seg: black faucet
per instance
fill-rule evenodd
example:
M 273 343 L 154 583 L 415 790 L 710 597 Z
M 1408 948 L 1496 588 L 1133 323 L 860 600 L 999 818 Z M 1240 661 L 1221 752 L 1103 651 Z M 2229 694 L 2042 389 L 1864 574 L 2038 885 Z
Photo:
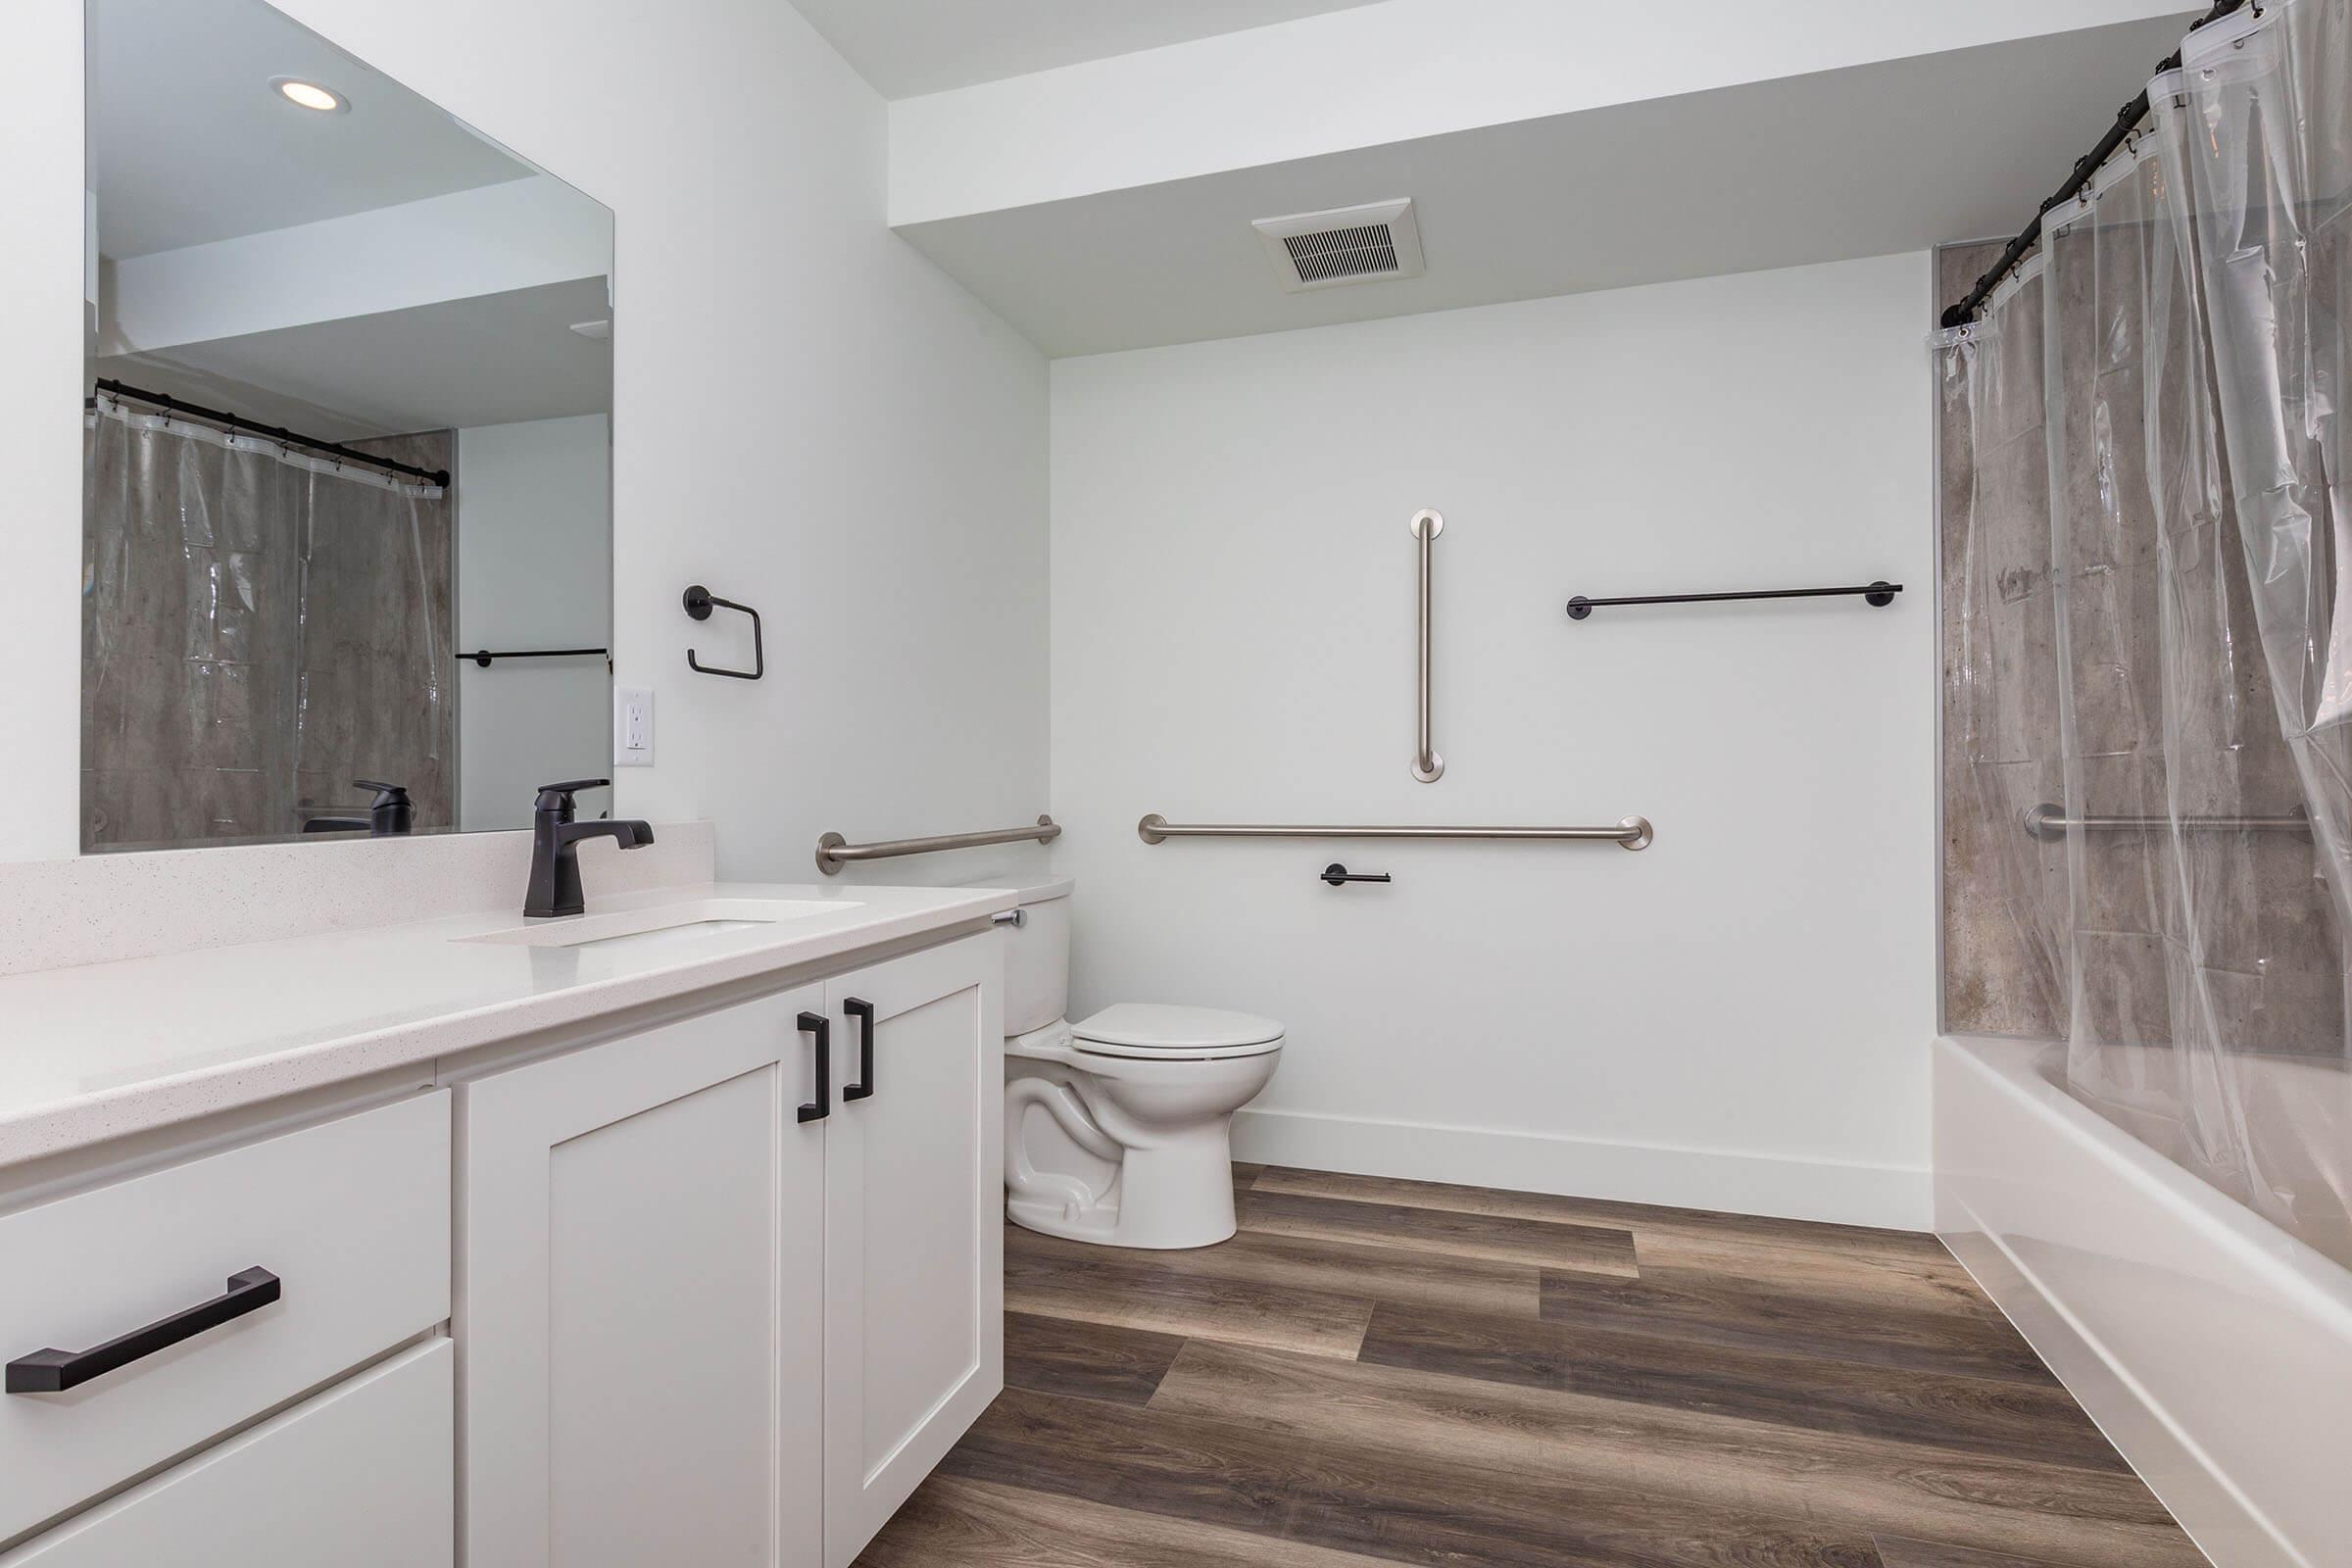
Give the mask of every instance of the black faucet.
M 406 836 L 412 833 L 414 817 L 413 804 L 404 786 L 368 780 L 354 780 L 354 787 L 377 792 L 368 817 L 321 816 L 305 819 L 302 832 L 313 833 L 368 831 L 373 837 Z
M 525 918 L 577 915 L 584 912 L 584 896 L 575 856 L 579 841 L 597 837 L 612 837 L 625 850 L 652 845 L 655 836 L 649 824 L 641 820 L 611 819 L 577 823 L 574 795 L 577 790 L 607 786 L 610 779 L 574 780 L 541 787 L 535 802 L 533 821 L 533 853 L 524 911 Z

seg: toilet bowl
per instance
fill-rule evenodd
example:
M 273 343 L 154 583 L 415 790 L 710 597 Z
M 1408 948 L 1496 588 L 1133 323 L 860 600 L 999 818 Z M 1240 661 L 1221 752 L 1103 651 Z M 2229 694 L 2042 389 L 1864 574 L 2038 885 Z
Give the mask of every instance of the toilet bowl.
M 1259 1094 L 1274 1074 L 1284 1043 L 1281 1025 L 1254 1015 L 1177 1005 L 1117 1003 L 1072 1024 L 1061 1016 L 1067 994 L 1067 878 L 1022 888 L 1022 922 L 1007 929 L 1004 1149 L 1007 1218 L 1027 1229 L 1084 1242 L 1136 1249 L 1174 1250 L 1212 1246 L 1236 1233 L 1229 1138 L 1232 1114 Z
M 1231 1116 L 1264 1088 L 1276 1069 L 1283 1043 L 1281 1027 L 1270 1020 L 1203 1008 L 1116 1004 L 1074 1026 L 1061 1020 L 1006 1041 L 1006 1215 L 1025 1228 L 1067 1238 L 1128 1248 L 1167 1250 L 1206 1247 L 1231 1237 L 1237 1228 L 1231 1177 Z M 1075 1163 L 1067 1155 L 1073 1148 L 1093 1164 Z

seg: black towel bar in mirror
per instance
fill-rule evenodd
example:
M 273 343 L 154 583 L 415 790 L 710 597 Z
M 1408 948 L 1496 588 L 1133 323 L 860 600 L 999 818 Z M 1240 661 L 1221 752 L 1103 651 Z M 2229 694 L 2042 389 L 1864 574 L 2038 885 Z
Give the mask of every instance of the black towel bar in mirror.
M 748 606 L 714 596 L 700 584 L 688 587 L 683 596 L 685 612 L 696 621 L 709 620 L 714 608 L 732 609 L 750 616 L 755 641 L 755 667 L 748 671 L 706 665 L 699 661 L 696 649 L 688 649 L 688 665 L 697 672 L 748 680 L 761 679 L 764 671 L 763 638 L 760 612 Z
M 496 660 L 549 659 L 592 657 L 605 658 L 610 665 L 610 651 L 604 647 L 568 649 L 494 651 L 484 649 L 463 656 L 481 667 L 490 667 Z

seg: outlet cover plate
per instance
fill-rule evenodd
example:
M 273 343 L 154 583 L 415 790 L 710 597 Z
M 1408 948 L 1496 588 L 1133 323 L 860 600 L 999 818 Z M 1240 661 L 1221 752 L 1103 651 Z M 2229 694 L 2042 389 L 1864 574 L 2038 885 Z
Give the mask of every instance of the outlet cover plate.
M 615 766 L 651 766 L 655 760 L 654 693 L 651 688 L 615 687 L 613 691 L 613 760 Z

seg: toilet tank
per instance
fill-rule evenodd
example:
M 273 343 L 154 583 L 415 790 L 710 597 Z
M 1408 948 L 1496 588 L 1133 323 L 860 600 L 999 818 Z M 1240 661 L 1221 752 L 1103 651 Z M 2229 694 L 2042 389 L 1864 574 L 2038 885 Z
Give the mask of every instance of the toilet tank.
M 1069 911 L 1073 879 L 1065 876 L 1012 884 L 1020 896 L 1021 922 L 998 927 L 1005 937 L 1004 962 L 1004 1032 L 1009 1038 L 1061 1019 L 1067 1008 L 1070 944 Z

